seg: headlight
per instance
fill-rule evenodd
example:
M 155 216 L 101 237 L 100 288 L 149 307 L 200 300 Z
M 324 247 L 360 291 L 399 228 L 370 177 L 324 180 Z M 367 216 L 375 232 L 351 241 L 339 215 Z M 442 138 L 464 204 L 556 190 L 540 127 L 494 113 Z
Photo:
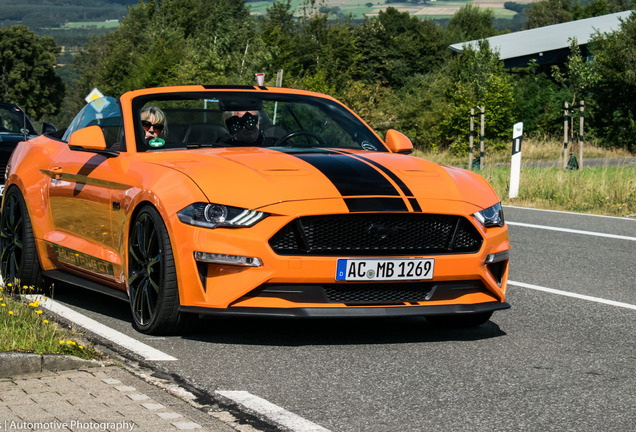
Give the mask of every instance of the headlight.
M 481 211 L 474 213 L 474 216 L 486 227 L 491 227 L 495 226 L 504 227 L 504 217 L 503 210 L 500 203 L 497 204 Z
M 187 224 L 208 228 L 225 227 L 251 227 L 268 216 L 269 214 L 257 211 L 215 204 L 205 203 L 195 203 L 185 208 L 177 213 L 180 221 Z

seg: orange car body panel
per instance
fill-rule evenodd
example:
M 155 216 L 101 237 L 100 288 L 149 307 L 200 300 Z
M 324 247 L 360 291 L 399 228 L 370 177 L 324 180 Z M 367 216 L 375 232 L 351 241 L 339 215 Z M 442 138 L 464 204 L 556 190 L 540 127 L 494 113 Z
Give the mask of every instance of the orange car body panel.
M 71 149 L 67 143 L 42 136 L 20 144 L 12 155 L 6 187 L 18 186 L 27 202 L 43 270 L 63 270 L 121 291 L 126 291 L 128 233 L 134 212 L 142 203 L 151 203 L 161 214 L 171 239 L 178 279 L 181 306 L 219 309 L 235 307 L 266 308 L 300 308 L 304 307 L 361 308 L 340 303 L 298 303 L 281 298 L 250 296 L 251 291 L 265 283 L 326 284 L 335 282 L 337 259 L 348 256 L 283 256 L 276 254 L 267 241 L 285 225 L 299 216 L 312 215 L 344 214 L 349 212 L 339 191 L 315 166 L 294 156 L 268 148 L 223 148 L 137 153 L 131 103 L 136 96 L 160 93 L 206 91 L 202 86 L 181 86 L 128 92 L 120 97 L 127 151 L 113 157 Z M 486 292 L 472 292 L 452 299 L 414 304 L 409 306 L 505 302 L 508 266 L 500 286 L 484 263 L 488 255 L 510 249 L 507 227 L 484 228 L 471 214 L 500 202 L 495 193 L 482 177 L 466 170 L 441 166 L 421 159 L 400 154 L 335 149 L 378 171 L 399 193 L 410 213 L 416 204 L 426 213 L 466 216 L 484 238 L 478 253 L 435 256 L 435 281 L 478 280 L 487 288 Z M 250 228 L 204 228 L 187 225 L 179 220 L 177 212 L 194 202 L 210 202 L 268 212 L 270 216 Z M 193 251 L 259 257 L 264 264 L 257 268 L 209 264 L 203 285 Z M 74 264 L 69 250 L 95 258 L 94 262 Z M 330 97 L 292 89 L 270 89 L 283 94 Z M 404 184 L 413 195 L 406 196 Z M 248 92 L 267 91 L 256 88 Z

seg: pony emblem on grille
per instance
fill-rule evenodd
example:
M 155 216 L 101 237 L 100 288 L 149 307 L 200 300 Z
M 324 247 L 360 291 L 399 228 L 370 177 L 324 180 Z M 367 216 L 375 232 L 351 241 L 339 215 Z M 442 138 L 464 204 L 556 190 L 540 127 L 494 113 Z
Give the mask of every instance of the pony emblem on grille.
M 394 227 L 381 224 L 373 223 L 366 229 L 368 233 L 378 240 L 382 241 L 391 238 L 393 234 L 400 230 L 406 229 L 398 226 Z

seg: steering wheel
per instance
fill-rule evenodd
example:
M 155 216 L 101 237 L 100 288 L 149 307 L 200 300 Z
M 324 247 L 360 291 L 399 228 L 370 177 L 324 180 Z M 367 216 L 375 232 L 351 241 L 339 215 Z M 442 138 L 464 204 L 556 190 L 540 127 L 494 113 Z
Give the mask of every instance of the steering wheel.
M 294 143 L 290 143 L 286 145 L 282 144 L 286 141 L 298 136 L 307 136 L 312 137 L 319 141 L 320 144 L 325 147 L 328 147 L 328 145 L 322 136 L 314 132 L 306 130 L 300 130 L 289 133 L 281 138 L 277 141 L 276 146 L 281 147 L 285 146 L 288 147 L 292 147 Z

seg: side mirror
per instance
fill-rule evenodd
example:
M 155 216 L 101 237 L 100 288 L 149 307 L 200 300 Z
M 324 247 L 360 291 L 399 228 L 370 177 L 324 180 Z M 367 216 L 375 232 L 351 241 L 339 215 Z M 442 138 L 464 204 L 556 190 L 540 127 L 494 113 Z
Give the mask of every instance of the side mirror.
M 105 140 L 102 129 L 96 125 L 92 125 L 78 130 L 72 133 L 69 139 L 69 146 L 76 147 L 90 151 L 106 150 L 107 146 Z
M 57 131 L 56 127 L 54 125 L 47 123 L 42 123 L 41 130 L 41 134 L 43 135 L 50 134 Z
M 413 147 L 412 143 L 408 137 L 401 133 L 393 129 L 389 129 L 387 132 L 385 142 L 387 146 L 393 154 L 394 153 L 409 154 L 413 152 Z

